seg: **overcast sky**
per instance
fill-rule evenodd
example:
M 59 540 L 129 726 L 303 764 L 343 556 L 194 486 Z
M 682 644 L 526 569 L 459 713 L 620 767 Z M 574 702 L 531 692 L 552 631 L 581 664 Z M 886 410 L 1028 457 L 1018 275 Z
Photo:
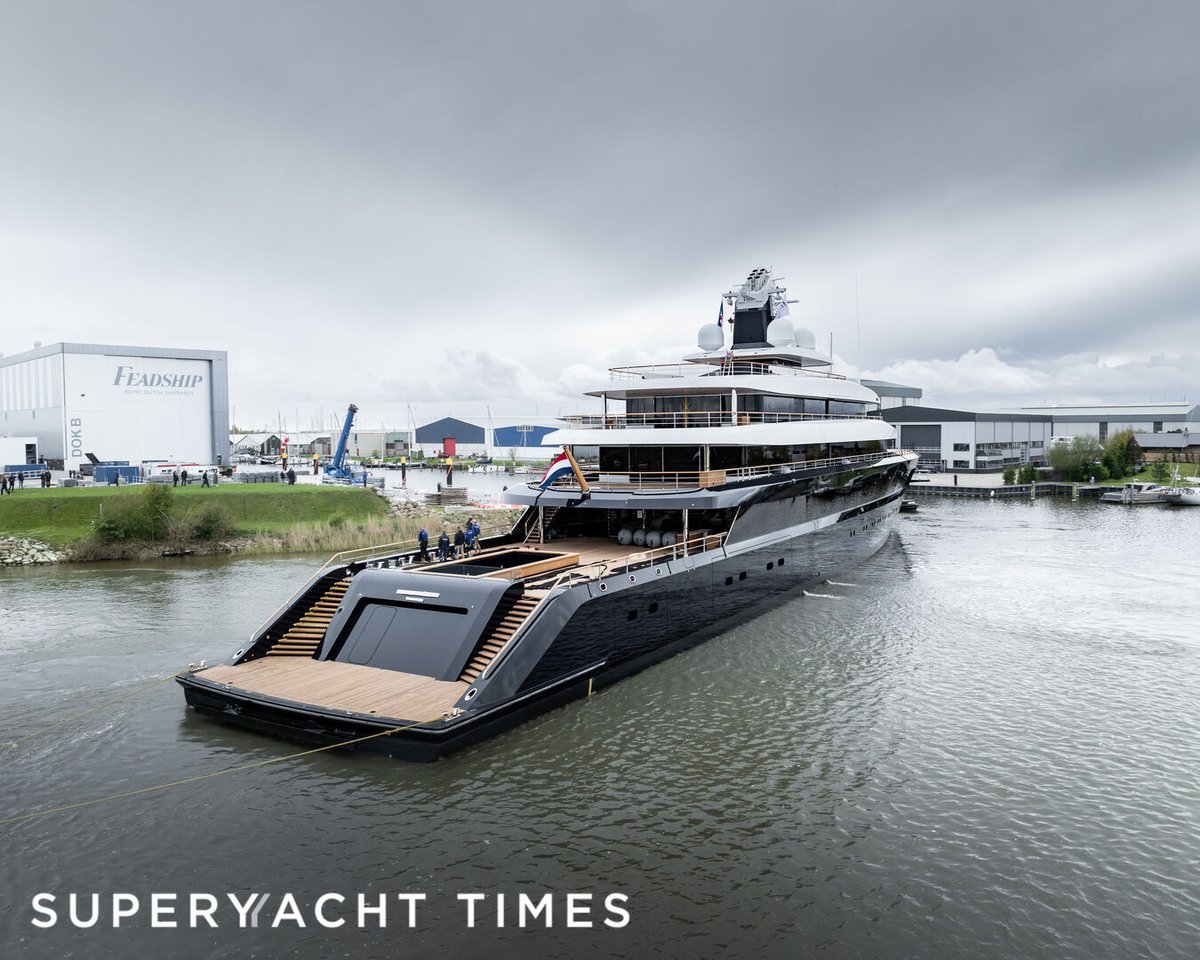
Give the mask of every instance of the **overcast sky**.
M 581 409 L 580 393 L 616 363 L 672 360 L 694 348 L 697 327 L 715 318 L 720 294 L 760 264 L 786 276 L 796 319 L 854 371 L 922 386 L 928 405 L 996 407 L 1045 402 L 1200 397 L 1200 11 L 1198 3 L 987 2 L 595 3 L 221 2 L 0 0 L 0 351 L 8 355 L 56 340 L 228 349 L 237 422 L 304 427 L 357 402 L 362 426 L 407 425 L 409 403 L 419 424 L 440 415 L 480 416 L 488 405 L 498 424 Z

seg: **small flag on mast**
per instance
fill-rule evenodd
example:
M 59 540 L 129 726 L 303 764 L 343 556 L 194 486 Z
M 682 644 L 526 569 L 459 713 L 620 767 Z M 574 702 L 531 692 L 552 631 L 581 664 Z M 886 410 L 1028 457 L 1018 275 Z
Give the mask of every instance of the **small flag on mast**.
M 565 446 L 563 452 L 552 460 L 538 485 L 540 489 L 544 490 L 550 487 L 559 478 L 569 473 L 573 473 L 581 491 L 585 494 L 590 493 L 590 488 L 569 449 Z
M 723 327 L 724 300 L 721 301 L 717 324 L 718 327 Z

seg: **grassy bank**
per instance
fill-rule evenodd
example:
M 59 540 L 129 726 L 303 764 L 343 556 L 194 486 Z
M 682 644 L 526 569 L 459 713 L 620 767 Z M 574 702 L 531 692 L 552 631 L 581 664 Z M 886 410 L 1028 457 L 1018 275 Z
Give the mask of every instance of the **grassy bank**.
M 1171 483 L 1171 476 L 1175 468 L 1178 467 L 1180 478 L 1200 476 L 1200 464 L 1184 462 L 1166 461 L 1167 473 L 1165 478 L 1161 478 L 1155 475 L 1153 463 L 1147 464 L 1146 468 L 1132 476 L 1118 479 L 1112 479 L 1104 481 L 1105 485 L 1120 487 L 1129 482 L 1138 481 L 1152 482 L 1165 485 Z
M 208 507 L 219 505 L 228 517 L 234 535 L 241 537 L 290 535 L 303 529 L 356 530 L 360 524 L 386 519 L 387 502 L 373 492 L 349 487 L 228 483 L 205 489 L 197 486 L 170 488 L 169 517 L 182 525 Z M 143 486 L 120 487 L 25 489 L 0 498 L 0 535 L 27 537 L 48 543 L 57 548 L 74 546 L 93 534 L 94 523 L 134 506 L 143 495 Z

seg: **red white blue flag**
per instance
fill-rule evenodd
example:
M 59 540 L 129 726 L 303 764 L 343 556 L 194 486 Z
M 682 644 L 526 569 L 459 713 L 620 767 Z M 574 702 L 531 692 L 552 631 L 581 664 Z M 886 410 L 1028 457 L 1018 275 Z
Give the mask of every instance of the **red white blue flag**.
M 723 323 L 724 301 L 722 301 L 720 307 L 717 323 L 717 327 L 722 327 Z
M 573 474 L 573 468 L 565 450 L 550 463 L 542 479 L 539 484 L 539 488 L 546 489 L 562 476 L 566 474 Z

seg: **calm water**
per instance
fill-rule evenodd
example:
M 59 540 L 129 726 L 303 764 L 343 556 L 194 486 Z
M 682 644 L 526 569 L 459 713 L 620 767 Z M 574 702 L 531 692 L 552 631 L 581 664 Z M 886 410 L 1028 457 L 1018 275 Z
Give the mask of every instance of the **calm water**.
M 1048 498 L 1037 503 L 925 502 L 868 565 L 665 664 L 434 766 L 333 752 L 0 828 L 0 957 L 426 957 L 671 957 L 1194 958 L 1200 950 L 1200 604 L 1195 561 L 1200 512 L 1078 505 Z M 9 739 L 203 658 L 223 657 L 310 572 L 310 561 L 266 559 L 0 573 L 0 739 Z M 298 748 L 190 716 L 174 683 L 0 754 L 0 810 L 9 815 L 290 753 Z M 147 910 L 115 931 L 106 905 L 97 929 L 72 929 L 36 930 L 30 900 L 40 892 L 71 893 L 271 893 L 259 929 L 238 930 L 232 907 L 220 910 L 221 929 L 148 930 Z M 310 903 L 323 893 L 423 892 L 429 897 L 411 931 L 397 905 L 387 930 L 332 929 L 314 925 Z M 496 929 L 494 899 L 469 930 L 456 893 L 556 895 L 553 929 Z M 626 929 L 566 929 L 563 896 L 625 892 L 632 921 Z M 298 896 L 308 925 L 268 928 L 282 895 Z

